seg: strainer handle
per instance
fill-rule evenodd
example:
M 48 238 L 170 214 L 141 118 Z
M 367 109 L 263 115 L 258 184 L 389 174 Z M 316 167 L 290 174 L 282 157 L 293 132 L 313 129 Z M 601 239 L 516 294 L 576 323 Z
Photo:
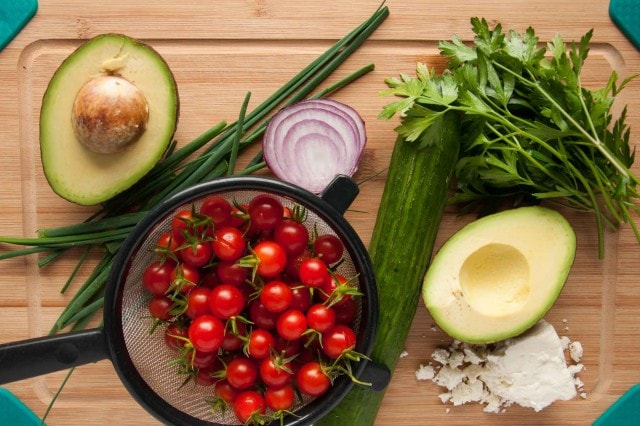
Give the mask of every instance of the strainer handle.
M 0 384 L 2 384 L 37 376 L 101 360 L 108 357 L 105 337 L 102 329 L 92 329 L 76 332 L 30 339 L 12 343 L 0 344 Z
M 329 184 L 320 195 L 320 198 L 327 202 L 335 208 L 343 215 L 355 199 L 359 192 L 359 188 L 356 182 L 346 175 L 337 175 Z

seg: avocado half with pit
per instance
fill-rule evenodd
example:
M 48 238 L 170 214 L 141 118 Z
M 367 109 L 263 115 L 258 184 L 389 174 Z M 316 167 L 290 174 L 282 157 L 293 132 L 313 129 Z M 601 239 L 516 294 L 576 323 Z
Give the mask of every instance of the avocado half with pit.
M 44 95 L 40 115 L 40 138 L 41 160 L 46 178 L 53 190 L 63 198 L 81 205 L 95 205 L 107 200 L 130 187 L 144 176 L 161 159 L 172 139 L 177 126 L 179 110 L 179 98 L 176 82 L 166 61 L 149 45 L 121 34 L 104 34 L 88 40 L 64 60 L 51 79 Z
M 447 240 L 435 256 L 424 278 L 422 296 L 427 308 L 437 325 L 453 338 L 467 343 L 482 344 L 497 342 L 520 334 L 538 322 L 554 304 L 564 286 L 574 260 L 576 248 L 576 238 L 573 229 L 567 220 L 558 212 L 544 207 L 535 206 L 512 209 L 486 216 L 468 224 Z

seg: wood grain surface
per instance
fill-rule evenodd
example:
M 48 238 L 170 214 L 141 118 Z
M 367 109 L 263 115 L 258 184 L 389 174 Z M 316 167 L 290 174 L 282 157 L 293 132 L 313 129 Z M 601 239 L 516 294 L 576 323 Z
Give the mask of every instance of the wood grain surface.
M 81 41 L 104 32 L 120 32 L 147 41 L 166 58 L 175 75 L 180 90 L 181 114 L 176 139 L 184 144 L 220 120 L 235 121 L 245 92 L 252 91 L 252 107 L 265 98 L 316 56 L 364 20 L 379 6 L 378 0 L 325 1 L 275 0 L 216 1 L 175 0 L 135 1 L 41 0 L 36 17 L 0 55 L 0 145 L 3 149 L 0 170 L 0 234 L 8 236 L 33 236 L 39 228 L 75 223 L 87 217 L 93 209 L 74 205 L 54 195 L 43 176 L 38 147 L 38 117 L 42 95 L 55 68 Z M 640 378 L 640 321 L 637 309 L 640 302 L 639 246 L 628 225 L 606 235 L 606 259 L 597 259 L 597 238 L 592 217 L 564 211 L 578 233 L 578 255 L 562 295 L 546 317 L 561 334 L 583 343 L 585 371 L 580 374 L 588 396 L 558 403 L 539 413 L 513 406 L 499 414 L 486 414 L 477 403 L 456 407 L 442 404 L 437 396 L 442 390 L 431 382 L 417 382 L 414 373 L 436 347 L 449 344 L 451 340 L 436 329 L 424 306 L 419 306 L 405 348 L 408 355 L 399 361 L 375 424 L 380 425 L 453 424 L 589 424 Z M 356 180 L 363 181 L 361 192 L 347 216 L 366 244 L 370 239 L 395 135 L 395 122 L 376 119 L 383 105 L 391 101 L 378 95 L 385 88 L 384 77 L 413 72 L 417 61 L 440 66 L 436 42 L 458 33 L 464 40 L 471 37 L 469 19 L 476 15 L 520 31 L 531 25 L 544 43 L 560 32 L 566 40 L 577 39 L 593 27 L 592 51 L 584 73 L 585 85 L 602 85 L 614 68 L 623 78 L 640 71 L 640 55 L 609 19 L 607 0 L 564 1 L 530 0 L 455 2 L 444 0 L 389 0 L 390 16 L 376 33 L 333 77 L 332 81 L 367 63 L 375 63 L 376 70 L 335 96 L 360 111 L 367 124 L 368 144 Z M 46 335 L 75 288 L 67 296 L 59 293 L 80 254 L 74 251 L 45 269 L 38 270 L 35 258 L 19 258 L 0 262 L 0 343 Z M 77 368 L 46 421 L 51 425 L 152 425 L 158 422 L 134 401 L 121 384 L 109 360 Z M 65 371 L 5 385 L 41 417 L 65 375 Z M 633 145 L 637 144 L 640 131 L 640 80 L 635 80 L 623 93 L 615 109 L 628 105 Z M 471 219 L 448 213 L 443 220 L 436 246 Z

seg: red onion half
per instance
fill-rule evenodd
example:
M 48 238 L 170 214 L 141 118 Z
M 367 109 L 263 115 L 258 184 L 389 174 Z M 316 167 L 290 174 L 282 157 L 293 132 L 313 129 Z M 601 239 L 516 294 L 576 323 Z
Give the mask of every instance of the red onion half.
M 278 178 L 297 185 L 317 194 L 324 190 L 337 174 L 352 176 L 356 172 L 360 158 L 366 143 L 366 135 L 364 122 L 357 112 L 350 106 L 333 100 L 320 99 L 302 101 L 283 108 L 272 117 L 263 137 L 263 153 L 266 164 Z

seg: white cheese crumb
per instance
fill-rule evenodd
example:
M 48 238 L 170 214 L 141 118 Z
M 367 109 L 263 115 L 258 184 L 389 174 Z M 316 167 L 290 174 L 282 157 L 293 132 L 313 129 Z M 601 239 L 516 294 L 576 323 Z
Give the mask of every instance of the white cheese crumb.
M 570 342 L 569 347 L 570 355 L 574 362 L 580 362 L 582 358 L 583 354 L 583 348 L 580 342 Z
M 482 403 L 484 412 L 501 413 L 513 403 L 539 411 L 558 400 L 568 400 L 577 396 L 577 390 L 583 388 L 584 384 L 576 375 L 585 367 L 578 363 L 584 353 L 580 342 L 573 342 L 567 337 L 560 338 L 553 327 L 543 320 L 525 334 L 493 345 L 472 345 L 455 341 L 447 349 L 441 348 L 434 351 L 431 357 L 440 367 L 421 365 L 416 374 L 417 380 L 430 380 L 448 390 L 438 396 L 443 403 L 451 403 L 455 406 L 473 402 Z M 577 364 L 567 365 L 564 353 L 568 348 L 571 352 L 571 359 Z M 581 392 L 580 397 L 585 398 L 587 393 Z
M 431 380 L 433 379 L 435 375 L 435 371 L 432 365 L 420 365 L 419 369 L 415 372 L 416 379 L 419 380 Z
M 408 352 L 405 350 L 403 350 L 400 355 L 400 358 L 406 358 L 408 356 Z

